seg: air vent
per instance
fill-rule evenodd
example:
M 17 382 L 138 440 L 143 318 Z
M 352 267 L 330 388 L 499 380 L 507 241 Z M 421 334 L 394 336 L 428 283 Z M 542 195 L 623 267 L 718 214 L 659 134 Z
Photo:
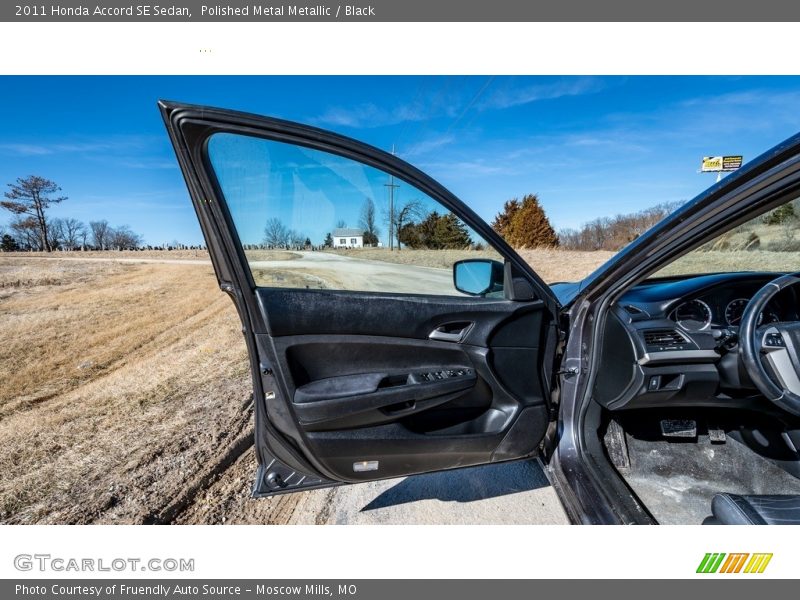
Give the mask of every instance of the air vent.
M 687 340 L 675 329 L 652 329 L 643 331 L 645 343 L 648 348 L 660 350 L 680 350 L 685 348 L 688 344 Z

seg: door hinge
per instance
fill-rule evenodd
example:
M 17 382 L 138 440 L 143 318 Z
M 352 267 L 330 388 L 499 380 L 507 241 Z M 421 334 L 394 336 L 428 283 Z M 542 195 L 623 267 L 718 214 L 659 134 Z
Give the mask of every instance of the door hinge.
M 568 367 L 570 368 L 563 369 L 556 372 L 557 375 L 562 375 L 566 377 L 571 377 L 578 374 L 581 370 L 577 367 Z

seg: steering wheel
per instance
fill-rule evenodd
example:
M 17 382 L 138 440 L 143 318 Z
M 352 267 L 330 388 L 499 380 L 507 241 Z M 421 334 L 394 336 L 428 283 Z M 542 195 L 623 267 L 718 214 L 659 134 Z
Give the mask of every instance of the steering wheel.
M 741 356 L 746 370 L 757 389 L 773 403 L 792 414 L 800 416 L 800 359 L 797 354 L 800 349 L 800 321 L 772 323 L 759 326 L 759 316 L 773 297 L 787 287 L 800 282 L 800 276 L 792 274 L 780 277 L 772 281 L 759 290 L 750 300 L 743 314 L 739 332 Z

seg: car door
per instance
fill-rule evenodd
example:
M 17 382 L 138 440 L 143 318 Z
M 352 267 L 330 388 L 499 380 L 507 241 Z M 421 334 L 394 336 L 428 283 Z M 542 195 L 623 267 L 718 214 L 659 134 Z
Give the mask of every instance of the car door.
M 255 446 L 259 465 L 253 492 L 259 496 L 519 459 L 536 455 L 554 413 L 550 404 L 558 339 L 558 303 L 549 289 L 505 242 L 467 206 L 429 177 L 397 157 L 354 140 L 313 127 L 231 111 L 162 101 L 159 105 L 200 222 L 221 289 L 231 296 L 240 316 L 249 355 L 254 390 Z

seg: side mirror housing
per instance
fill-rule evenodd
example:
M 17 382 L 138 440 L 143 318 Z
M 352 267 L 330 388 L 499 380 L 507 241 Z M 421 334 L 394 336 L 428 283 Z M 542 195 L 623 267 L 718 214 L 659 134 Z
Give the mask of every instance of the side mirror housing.
M 460 292 L 472 296 L 503 295 L 504 285 L 504 265 L 500 262 L 488 259 L 466 259 L 454 263 L 453 270 L 454 287 Z

